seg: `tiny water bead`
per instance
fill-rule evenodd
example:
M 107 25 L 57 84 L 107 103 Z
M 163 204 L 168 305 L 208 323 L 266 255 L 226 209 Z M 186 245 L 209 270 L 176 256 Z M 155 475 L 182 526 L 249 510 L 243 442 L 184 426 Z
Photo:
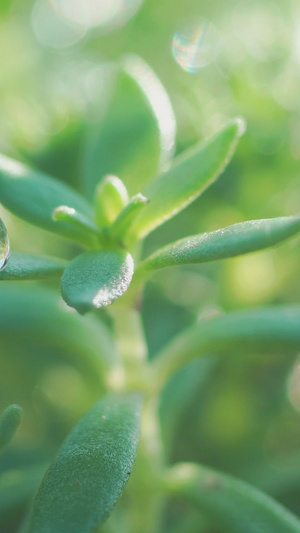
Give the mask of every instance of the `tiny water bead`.
M 206 19 L 200 21 L 196 24 L 190 25 L 183 30 L 175 34 L 172 45 L 173 56 L 177 63 L 187 72 L 194 73 L 211 63 L 215 58 L 217 54 L 219 41 L 217 32 L 214 26 Z
M 2 219 L 0 217 L 0 270 L 2 270 L 6 267 L 9 257 L 10 249 L 9 240 L 6 228 Z

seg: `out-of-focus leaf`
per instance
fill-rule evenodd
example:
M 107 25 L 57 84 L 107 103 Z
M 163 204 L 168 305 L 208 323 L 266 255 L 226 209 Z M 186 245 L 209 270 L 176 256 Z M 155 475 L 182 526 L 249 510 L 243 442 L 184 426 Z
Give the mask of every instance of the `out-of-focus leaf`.
M 62 182 L 42 173 L 32 170 L 26 166 L 5 156 L 0 155 L 0 201 L 5 208 L 26 221 L 48 230 L 78 241 L 84 244 L 86 239 L 85 233 L 76 227 L 64 222 L 55 222 L 52 217 L 53 210 L 62 204 L 70 206 L 86 217 L 91 219 L 91 207 L 85 199 L 78 193 Z
M 172 217 L 198 197 L 220 174 L 229 162 L 232 155 L 238 139 L 241 135 L 241 119 L 232 122 L 210 139 L 179 156 L 174 165 L 146 187 L 143 193 L 150 201 L 137 218 L 132 229 L 132 236 L 143 237 Z
M 71 261 L 66 268 L 62 278 L 61 286 L 63 298 L 69 306 L 73 307 L 82 314 L 94 308 L 99 308 L 107 306 L 120 297 L 128 288 L 133 275 L 133 260 L 130 254 L 124 251 L 106 250 L 108 251 L 91 251 L 81 254 Z
M 25 467 L 17 469 L 9 470 L 1 474 L 0 481 L 0 516 L 1 518 L 15 511 L 18 506 L 25 503 L 33 496 L 39 485 L 46 469 L 46 465 L 33 465 L 35 466 Z
M 300 216 L 292 216 L 290 217 L 280 217 L 272 219 L 266 219 L 249 221 L 237 224 L 212 232 L 185 238 L 164 247 L 156 252 L 144 261 L 137 272 L 147 270 L 163 268 L 169 266 L 191 263 L 200 263 L 232 257 L 263 249 L 277 244 L 291 237 L 300 231 Z
M 200 323 L 191 327 L 177 337 L 158 355 L 153 364 L 158 383 L 163 383 L 181 366 L 193 359 L 209 353 L 224 353 L 238 351 L 242 354 L 247 350 L 272 351 L 281 350 L 285 353 L 298 351 L 300 347 L 300 306 L 296 306 L 262 308 L 249 311 L 236 312 L 214 318 Z
M 110 395 L 99 402 L 83 416 L 67 438 L 54 462 L 46 474 L 38 492 L 34 505 L 31 525 L 29 529 L 30 533 L 62 532 L 67 533 L 91 533 L 97 525 L 104 520 L 117 501 L 122 492 L 131 472 L 135 458 L 139 437 L 141 402 L 141 395 L 130 393 Z
M 218 473 L 207 468 L 193 464 L 181 464 L 176 466 L 170 471 L 167 483 L 169 489 L 177 495 L 181 495 L 199 509 L 202 513 L 207 514 L 213 523 L 219 525 L 223 531 L 230 533 L 295 533 L 300 531 L 300 520 L 271 498 L 246 483 L 226 475 Z
M 67 262 L 61 259 L 24 253 L 12 252 L 10 255 L 9 261 L 5 270 L 0 271 L 0 280 L 27 280 L 42 279 L 52 277 L 59 277 L 63 272 Z
M 18 428 L 21 422 L 23 412 L 20 406 L 15 404 L 12 404 L 5 409 L 0 418 L 0 452 L 10 442 Z
M 99 122 L 95 124 L 87 143 L 83 161 L 83 186 L 89 197 L 93 195 L 94 189 L 100 178 L 107 174 L 114 174 L 120 177 L 132 193 L 138 192 L 158 171 L 161 164 L 165 164 L 172 154 L 174 144 L 175 128 L 175 121 L 170 101 L 163 87 L 152 70 L 140 58 L 130 57 L 125 62 L 125 68 L 118 73 L 115 86 L 112 90 L 107 109 Z
M 20 348 L 16 353 L 16 357 L 22 358 L 22 346 L 40 346 L 47 347 L 46 352 L 42 349 L 37 350 L 36 356 L 39 360 L 32 359 L 33 368 L 42 362 L 49 350 L 53 361 L 57 350 L 63 359 L 78 368 L 84 376 L 89 378 L 95 387 L 99 388 L 102 381 L 104 368 L 114 363 L 116 356 L 116 350 L 111 338 L 104 324 L 97 320 L 93 316 L 82 318 L 75 312 L 70 310 L 62 301 L 56 291 L 38 287 L 25 286 L 21 284 L 12 282 L 0 284 L 0 332 L 2 343 L 5 339 L 9 342 L 20 342 Z M 35 352 L 31 352 L 33 358 Z

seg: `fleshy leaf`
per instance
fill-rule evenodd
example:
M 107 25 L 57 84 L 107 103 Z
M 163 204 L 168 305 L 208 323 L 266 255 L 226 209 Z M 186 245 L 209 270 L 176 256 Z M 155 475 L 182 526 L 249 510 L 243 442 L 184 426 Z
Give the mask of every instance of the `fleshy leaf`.
M 162 85 L 150 67 L 138 57 L 130 56 L 124 63 L 117 76 L 114 87 L 109 86 L 108 106 L 96 124 L 88 139 L 83 161 L 83 186 L 89 197 L 91 197 L 100 178 L 107 174 L 114 174 L 120 177 L 125 182 L 131 193 L 136 193 L 158 172 L 161 164 L 166 164 L 172 156 L 174 144 L 175 130 L 175 120 L 170 101 Z
M 86 239 L 85 234 L 82 230 L 65 222 L 57 222 L 53 220 L 52 215 L 55 208 L 63 204 L 71 207 L 86 217 L 91 218 L 91 207 L 83 197 L 64 183 L 40 172 L 34 171 L 24 165 L 5 156 L 0 155 L 0 201 L 2 205 L 17 216 L 44 229 L 57 233 L 80 242 L 84 244 Z
M 110 229 L 110 234 L 114 240 L 126 243 L 126 235 L 141 209 L 143 209 L 148 202 L 148 199 L 143 196 L 143 195 L 139 193 L 132 197 L 129 202 L 120 213 L 112 225 Z
M 63 298 L 69 306 L 73 307 L 82 314 L 94 308 L 99 308 L 107 306 L 122 295 L 128 288 L 133 275 L 133 260 L 130 254 L 124 251 L 108 250 L 106 251 L 90 251 L 79 255 L 68 264 L 63 275 L 61 285 Z
M 179 335 L 155 358 L 154 367 L 155 375 L 154 379 L 158 387 L 183 365 L 202 355 L 216 353 L 228 353 L 238 352 L 242 354 L 247 350 L 259 350 L 260 352 L 281 351 L 285 353 L 300 351 L 300 306 L 296 306 L 262 308 L 249 311 L 241 311 L 219 316 L 190 327 L 186 331 Z
M 18 427 L 21 422 L 23 413 L 22 409 L 19 405 L 13 404 L 5 409 L 0 418 L 0 451 L 10 442 L 18 428 Z
M 206 233 L 185 238 L 166 246 L 152 255 L 143 262 L 137 271 L 149 270 L 163 268 L 168 266 L 192 263 L 200 263 L 232 257 L 260 250 L 277 244 L 291 237 L 300 231 L 300 216 L 294 216 L 292 217 L 281 217 L 270 219 L 254 220 L 236 224 L 210 233 Z
M 128 202 L 129 198 L 127 190 L 123 182 L 117 176 L 109 175 L 102 180 L 101 180 L 96 189 L 94 199 L 96 221 L 99 226 L 107 226 L 111 224 Z
M 67 262 L 61 259 L 22 253 L 12 252 L 10 255 L 9 261 L 6 268 L 0 272 L 0 280 L 26 280 L 43 279 L 51 277 L 59 277 L 63 272 Z
M 46 474 L 38 492 L 34 505 L 32 519 L 29 533 L 48 533 L 52 532 L 75 533 L 91 533 L 98 524 L 105 520 L 121 494 L 132 470 L 139 438 L 141 399 L 139 394 L 130 393 L 110 395 L 97 403 L 94 407 L 83 416 L 68 436 L 54 462 Z
M 172 167 L 147 186 L 142 193 L 151 201 L 140 213 L 133 226 L 132 235 L 136 237 L 143 237 L 172 217 L 198 197 L 220 174 L 228 163 L 234 151 L 237 141 L 241 134 L 241 119 L 232 122 L 210 139 L 179 156 Z
M 176 495 L 182 496 L 210 518 L 213 524 L 220 526 L 224 532 L 233 533 L 298 533 L 300 529 L 300 520 L 270 497 L 242 481 L 195 464 L 181 464 L 174 467 L 169 474 L 167 484 L 168 488 Z

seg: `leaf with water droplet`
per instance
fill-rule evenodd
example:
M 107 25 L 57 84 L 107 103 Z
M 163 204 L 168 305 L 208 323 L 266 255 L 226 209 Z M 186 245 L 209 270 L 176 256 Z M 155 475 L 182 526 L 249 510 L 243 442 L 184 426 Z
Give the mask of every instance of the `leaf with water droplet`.
M 136 193 L 164 166 L 168 163 L 173 154 L 175 131 L 175 118 L 169 98 L 155 74 L 146 63 L 136 56 L 130 56 L 124 60 L 115 80 L 107 89 L 107 106 L 100 115 L 100 119 L 94 123 L 90 129 L 83 158 L 82 184 L 89 197 L 92 197 L 96 186 L 100 178 L 107 174 L 114 174 L 121 177 L 132 194 Z
M 67 264 L 67 262 L 61 259 L 16 252 L 12 252 L 10 255 L 10 260 L 5 270 L 0 271 L 0 281 L 15 280 L 27 280 L 42 279 L 61 276 Z
M 74 308 L 82 314 L 94 308 L 99 308 L 107 306 L 120 297 L 129 287 L 133 274 L 134 267 L 132 258 L 130 254 L 124 251 L 110 250 L 104 251 L 91 251 L 81 254 L 71 261 L 66 268 L 61 281 L 62 296 L 68 305 Z
M 10 247 L 8 234 L 4 223 L 2 219 L 0 217 L 0 271 L 5 269 L 6 268 L 9 257 L 10 251 Z
M 221 527 L 223 532 L 234 533 L 256 533 L 260 532 L 267 533 L 298 533 L 300 529 L 300 522 L 298 518 L 273 499 L 257 489 L 242 481 L 230 476 L 212 470 L 203 466 L 188 463 L 177 465 L 170 470 L 167 476 L 167 487 L 174 496 L 184 497 L 202 513 L 206 514 L 214 525 Z
M 74 190 L 64 183 L 40 172 L 32 170 L 26 166 L 5 156 L 0 155 L 0 201 L 6 208 L 17 216 L 28 222 L 50 231 L 57 233 L 69 238 L 76 240 L 85 246 L 86 242 L 86 233 L 79 228 L 62 221 L 57 222 L 53 220 L 52 215 L 55 208 L 63 204 L 73 208 L 88 219 L 92 220 L 92 209 L 87 200 Z
M 228 258 L 257 251 L 278 244 L 300 232 L 300 216 L 293 216 L 289 217 L 280 217 L 272 219 L 265 219 L 242 222 L 210 233 L 206 233 L 185 238 L 164 247 L 156 252 L 144 261 L 136 271 L 137 275 L 145 271 L 183 264 L 194 263 L 200 263 Z
M 21 422 L 23 413 L 22 408 L 16 404 L 12 404 L 6 408 L 0 418 L 0 452 L 4 448 L 9 444 L 17 430 Z
M 242 355 L 245 351 L 274 352 L 282 351 L 286 354 L 300 351 L 300 306 L 277 306 L 230 313 L 203 321 L 196 325 L 192 326 L 172 340 L 155 359 L 154 366 L 155 378 L 158 384 L 163 383 L 182 366 L 202 355 L 220 353 L 232 353 L 237 352 Z
M 111 394 L 100 401 L 81 418 L 64 443 L 54 462 L 46 474 L 35 500 L 29 533 L 46 533 L 51 532 L 78 533 L 92 533 L 97 525 L 105 520 L 120 496 L 128 479 L 128 472 L 131 472 L 135 458 L 139 438 L 141 407 L 141 394 L 125 393 L 123 394 Z
M 150 201 L 148 205 L 141 211 L 133 225 L 131 233 L 133 237 L 144 237 L 156 228 L 175 215 L 199 196 L 220 174 L 229 162 L 241 133 L 240 119 L 233 121 L 210 139 L 179 156 L 172 167 L 147 186 L 143 193 Z

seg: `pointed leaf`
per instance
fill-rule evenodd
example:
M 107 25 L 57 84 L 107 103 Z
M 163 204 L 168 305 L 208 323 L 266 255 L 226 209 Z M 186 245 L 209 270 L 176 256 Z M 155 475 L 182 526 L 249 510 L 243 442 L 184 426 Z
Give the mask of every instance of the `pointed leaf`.
M 300 216 L 282 217 L 271 219 L 254 220 L 236 224 L 216 231 L 185 238 L 169 245 L 157 251 L 143 262 L 137 271 L 149 270 L 163 268 L 169 266 L 191 263 L 200 263 L 222 259 L 257 251 L 277 244 L 291 237 L 300 231 Z
M 48 533 L 52 532 L 75 533 L 91 533 L 97 525 L 105 519 L 117 501 L 122 492 L 131 472 L 135 458 L 139 437 L 141 398 L 139 394 L 129 394 L 110 395 L 99 402 L 88 412 L 81 419 L 73 429 L 63 445 L 56 459 L 45 476 L 35 500 L 32 519 L 29 533 Z
M 123 182 L 117 176 L 109 175 L 102 179 L 96 188 L 94 199 L 95 214 L 98 227 L 111 225 L 118 215 L 128 202 L 129 198 L 127 190 Z
M 122 295 L 128 288 L 133 275 L 133 260 L 130 254 L 124 251 L 106 250 L 108 251 L 92 251 L 83 253 L 72 260 L 66 268 L 62 278 L 61 289 L 62 287 L 62 295 L 67 304 L 81 313 L 84 313 L 94 308 L 99 308 L 107 306 Z
M 143 195 L 139 193 L 132 197 L 127 205 L 123 209 L 115 220 L 110 229 L 110 234 L 113 239 L 117 242 L 126 243 L 126 236 L 130 229 L 133 223 L 141 209 L 143 209 L 148 202 L 148 199 L 143 196 Z
M 0 451 L 10 442 L 18 428 L 21 422 L 23 414 L 22 408 L 16 404 L 12 404 L 5 409 L 0 418 Z
M 51 277 L 59 277 L 63 272 L 67 262 L 61 259 L 22 253 L 12 252 L 5 270 L 0 271 L 0 280 L 26 280 L 43 279 Z
M 117 75 L 114 86 L 108 86 L 108 108 L 102 113 L 99 121 L 95 123 L 87 144 L 83 160 L 83 188 L 91 198 L 100 178 L 107 174 L 114 174 L 118 176 L 125 182 L 131 193 L 136 193 L 158 172 L 161 165 L 168 162 L 173 152 L 175 132 L 175 120 L 170 101 L 162 85 L 150 67 L 138 57 L 129 57 Z
M 300 523 L 299 519 L 270 497 L 242 481 L 194 464 L 183 464 L 175 466 L 170 472 L 167 483 L 168 487 L 174 494 L 182 496 L 210 518 L 213 523 L 221 527 L 223 532 L 234 533 L 298 533 L 300 529 Z
M 0 154 L 0 201 L 5 208 L 26 221 L 45 229 L 85 243 L 85 234 L 82 230 L 71 225 L 65 222 L 55 222 L 52 217 L 53 210 L 57 207 L 63 204 L 68 205 L 87 217 L 91 218 L 91 207 L 83 197 L 64 183 L 40 172 L 34 171 L 22 164 Z
M 168 379 L 179 368 L 191 360 L 205 354 L 214 353 L 230 353 L 238 351 L 242 354 L 247 350 L 258 350 L 263 352 L 280 351 L 293 353 L 300 350 L 300 305 L 287 307 L 272 307 L 236 312 L 203 321 L 189 328 L 183 333 L 177 336 L 157 357 L 154 362 L 155 378 L 158 387 Z
M 241 134 L 241 119 L 237 119 L 228 125 L 212 138 L 186 152 L 175 161 L 174 165 L 146 187 L 143 193 L 150 201 L 137 218 L 132 230 L 132 236 L 143 237 L 172 217 L 198 197 L 221 173 L 230 160 L 238 139 Z

